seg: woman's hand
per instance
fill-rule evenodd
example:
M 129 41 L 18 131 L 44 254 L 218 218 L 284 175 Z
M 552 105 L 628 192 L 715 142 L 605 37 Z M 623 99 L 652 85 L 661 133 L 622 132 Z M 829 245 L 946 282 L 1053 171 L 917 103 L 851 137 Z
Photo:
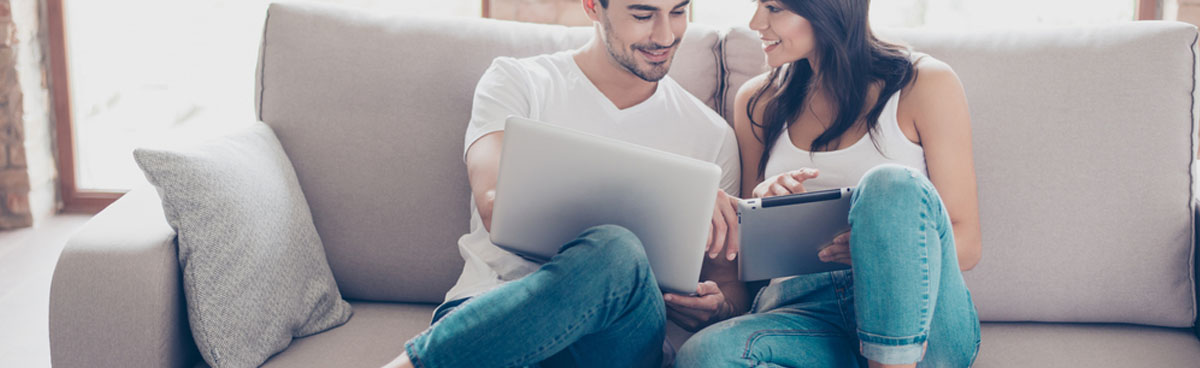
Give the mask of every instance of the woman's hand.
M 664 295 L 666 306 L 667 317 L 689 332 L 695 332 L 716 322 L 732 317 L 733 309 L 716 283 L 712 281 L 706 281 L 699 284 L 697 290 L 699 296 L 687 296 L 669 293 Z
M 849 240 L 852 232 L 848 231 L 835 237 L 830 244 L 823 248 L 818 254 L 819 259 L 823 262 L 834 262 L 841 263 L 852 266 Z
M 806 192 L 802 182 L 815 178 L 819 175 L 819 170 L 811 168 L 803 168 L 801 169 L 782 173 L 768 178 L 756 186 L 752 192 L 753 198 L 763 198 L 768 197 L 802 193 Z
M 725 252 L 725 258 L 730 261 L 734 260 L 738 254 L 739 248 L 738 222 L 736 209 L 738 198 L 728 195 L 723 191 L 717 190 L 716 201 L 706 248 L 706 252 L 710 258 L 715 259 L 719 256 L 724 248 Z

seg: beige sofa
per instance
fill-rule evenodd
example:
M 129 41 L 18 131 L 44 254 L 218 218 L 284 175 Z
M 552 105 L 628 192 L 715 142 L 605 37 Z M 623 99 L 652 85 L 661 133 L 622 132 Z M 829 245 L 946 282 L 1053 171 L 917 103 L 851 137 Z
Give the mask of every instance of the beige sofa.
M 1197 34 L 1194 26 L 1165 22 L 1141 22 L 1096 28 L 1029 30 L 966 34 L 911 31 L 882 32 L 952 64 L 962 78 L 971 104 L 983 231 L 984 260 L 966 276 L 985 326 L 978 367 L 1200 367 L 1200 341 L 1196 337 L 1195 228 Z M 495 56 L 530 56 L 579 46 L 590 37 L 592 30 L 473 19 L 431 19 L 301 3 L 271 5 L 260 54 L 257 95 L 259 118 L 274 128 L 293 162 L 341 291 L 356 309 L 347 325 L 297 341 L 267 362 L 266 366 L 378 366 L 399 353 L 404 342 L 427 326 L 431 313 L 462 269 L 455 240 L 467 231 L 469 192 L 461 151 L 475 83 Z M 174 238 L 152 189 L 134 191 L 94 218 L 65 248 L 53 277 L 50 312 L 52 363 L 57 367 L 150 367 L 191 365 L 199 360 L 186 322 Z M 744 28 L 725 30 L 692 24 L 670 75 L 728 119 L 733 93 L 748 77 L 766 70 L 756 34 Z M 688 335 L 672 326 L 671 341 L 679 345 Z

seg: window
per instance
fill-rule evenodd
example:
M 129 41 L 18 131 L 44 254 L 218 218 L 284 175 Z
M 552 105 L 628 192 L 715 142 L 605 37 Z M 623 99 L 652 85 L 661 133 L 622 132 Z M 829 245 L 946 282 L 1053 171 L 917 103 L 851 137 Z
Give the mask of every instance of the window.
M 54 88 L 55 100 L 71 101 L 56 106 L 56 116 L 67 116 L 67 139 L 59 141 L 60 146 L 60 174 L 67 211 L 95 212 L 145 179 L 131 157 L 133 149 L 179 130 L 211 133 L 255 120 L 253 100 L 255 65 L 266 9 L 271 0 L 47 0 L 52 42 L 66 47 L 67 63 L 57 68 Z M 432 15 L 480 17 L 481 0 L 320 0 L 324 2 L 379 9 L 386 12 Z

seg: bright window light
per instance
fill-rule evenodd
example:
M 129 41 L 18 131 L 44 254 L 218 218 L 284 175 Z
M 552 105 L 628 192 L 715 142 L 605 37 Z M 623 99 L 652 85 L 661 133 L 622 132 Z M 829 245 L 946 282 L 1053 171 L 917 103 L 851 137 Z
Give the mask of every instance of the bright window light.
M 77 186 L 84 190 L 127 190 L 146 180 L 131 157 L 134 148 L 154 143 L 166 135 L 178 136 L 181 129 L 207 136 L 254 120 L 253 99 L 255 66 L 268 0 L 64 0 L 68 45 L 73 121 L 75 127 Z M 448 16 L 479 17 L 482 11 L 480 0 L 323 0 L 323 2 L 376 9 L 385 12 Z

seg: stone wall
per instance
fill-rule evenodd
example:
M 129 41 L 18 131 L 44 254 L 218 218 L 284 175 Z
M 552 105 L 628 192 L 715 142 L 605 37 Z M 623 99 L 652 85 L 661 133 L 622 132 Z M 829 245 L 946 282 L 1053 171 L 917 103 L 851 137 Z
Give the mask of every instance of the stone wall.
M 48 72 L 49 59 L 46 55 L 48 35 L 43 21 L 46 7 L 43 0 L 12 0 L 12 12 L 16 30 L 16 67 L 21 94 L 22 107 L 21 116 L 24 122 L 26 136 L 25 145 L 31 188 L 29 195 L 30 210 L 35 223 L 57 213 L 60 207 L 55 138 L 56 134 L 50 99 Z
M 45 8 L 41 0 L 0 0 L 0 149 L 0 229 L 6 229 L 31 226 L 34 222 L 54 214 L 58 210 L 57 173 L 54 155 L 54 132 L 50 112 L 44 53 L 45 32 L 41 20 Z
M 0 0 L 0 135 L 0 157 L 4 157 L 0 162 L 0 228 L 11 228 L 31 226 L 33 220 L 29 205 L 30 179 L 28 174 L 25 144 L 25 128 L 21 113 L 22 109 L 21 102 L 22 97 L 16 72 L 16 30 L 9 0 Z

